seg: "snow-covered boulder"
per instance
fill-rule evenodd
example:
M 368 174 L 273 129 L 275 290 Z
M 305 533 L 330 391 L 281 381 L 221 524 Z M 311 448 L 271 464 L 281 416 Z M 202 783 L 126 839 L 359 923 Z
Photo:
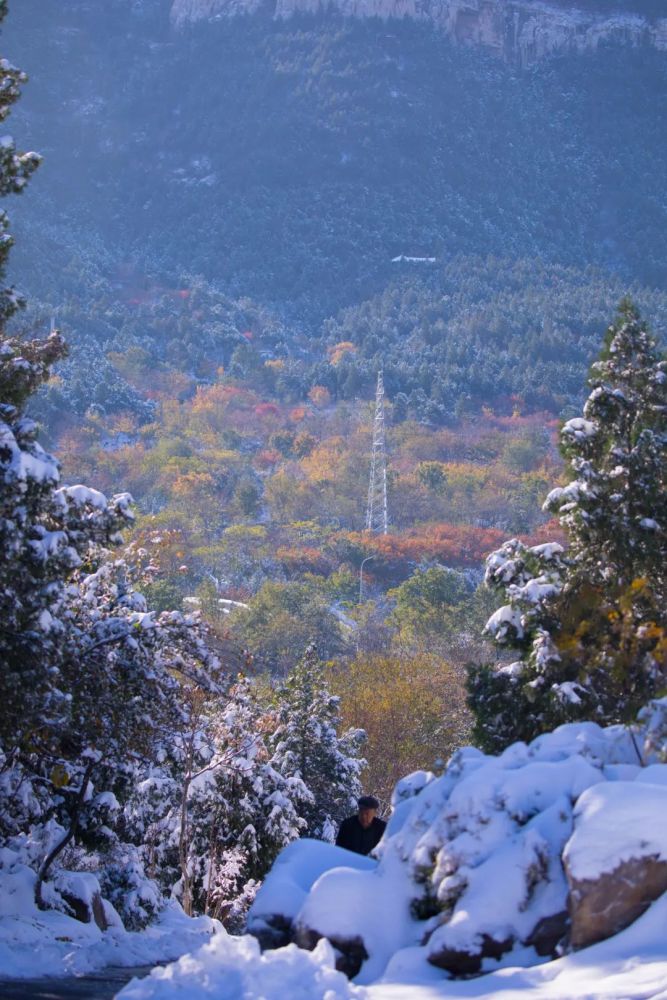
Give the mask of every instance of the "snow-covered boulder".
M 93 922 L 103 931 L 119 923 L 119 918 L 107 900 L 103 899 L 98 879 L 91 873 L 85 872 L 61 872 L 54 880 L 54 886 L 65 904 L 67 911 L 77 920 L 83 923 L 89 923 Z
M 667 888 L 667 765 L 655 765 L 643 771 L 633 783 L 623 781 L 599 785 L 589 789 L 580 797 L 575 810 L 575 828 L 563 855 L 569 886 L 569 906 L 571 918 L 571 946 L 578 949 L 608 938 L 631 925 Z
M 325 873 L 335 869 L 352 869 L 357 872 L 372 871 L 378 863 L 372 859 L 357 855 L 328 843 L 307 839 L 302 839 L 291 843 L 281 852 L 257 894 L 249 913 L 247 926 L 250 933 L 257 938 L 263 948 L 276 948 L 298 939 L 295 920 L 306 900 L 312 887 Z M 315 931 L 302 923 L 299 934 L 299 943 L 311 948 L 325 933 Z M 339 941 L 336 946 L 341 947 L 343 942 Z
M 389 862 L 384 871 L 384 877 L 379 878 L 377 869 L 363 871 L 350 867 L 332 869 L 317 880 L 296 917 L 296 942 L 302 946 L 310 947 L 322 937 L 326 937 L 341 955 L 337 967 L 354 977 L 364 968 L 364 982 L 370 981 L 380 975 L 392 954 L 407 944 L 418 944 L 409 907 L 409 875 L 403 864 Z
M 455 976 L 466 976 L 510 964 L 533 964 L 570 948 L 570 919 L 581 922 L 573 896 L 574 879 L 587 880 L 591 862 L 576 876 L 586 851 L 597 859 L 597 880 L 627 861 L 663 859 L 663 847 L 643 831 L 648 822 L 654 830 L 667 813 L 667 765 L 640 760 L 639 748 L 650 745 L 651 721 L 647 716 L 633 732 L 625 726 L 602 728 L 593 723 L 569 724 L 526 744 L 517 743 L 495 758 L 468 746 L 454 755 L 442 777 L 421 773 L 398 784 L 385 836 L 377 849 L 378 863 L 364 870 L 360 864 L 337 861 L 316 873 L 316 845 L 305 848 L 309 873 L 286 907 L 296 942 L 310 948 L 323 937 L 344 953 L 338 967 L 356 975 L 359 985 L 378 981 L 398 953 L 421 954 L 430 964 Z M 292 845 L 289 856 L 267 880 L 267 894 L 277 896 L 298 879 L 300 845 Z M 640 914 L 664 887 L 658 879 L 654 895 L 638 887 L 638 905 L 607 930 L 612 934 Z M 607 857 L 608 837 L 601 835 L 593 803 L 604 801 L 603 826 L 614 825 L 617 836 Z

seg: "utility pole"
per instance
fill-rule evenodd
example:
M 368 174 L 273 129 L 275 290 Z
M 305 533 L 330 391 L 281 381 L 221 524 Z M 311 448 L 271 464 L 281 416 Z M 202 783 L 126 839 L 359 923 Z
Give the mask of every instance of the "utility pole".
M 365 531 L 386 535 L 388 530 L 387 477 L 384 408 L 384 396 L 383 373 L 381 369 L 378 373 L 374 422 L 373 427 L 373 438 Z

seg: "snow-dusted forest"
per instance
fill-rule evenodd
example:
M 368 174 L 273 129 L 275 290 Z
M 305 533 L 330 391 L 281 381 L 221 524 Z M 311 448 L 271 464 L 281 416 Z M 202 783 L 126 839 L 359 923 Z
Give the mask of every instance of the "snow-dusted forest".
M 400 284 L 325 321 L 325 353 L 259 306 L 198 286 L 199 307 L 186 315 L 170 290 L 149 284 L 137 299 L 143 319 L 195 343 L 201 334 L 222 350 L 216 370 L 171 347 L 153 367 L 133 320 L 111 306 L 102 253 L 69 288 L 66 317 L 117 327 L 115 337 L 91 347 L 95 394 L 77 419 L 72 386 L 85 397 L 82 344 L 13 287 L 11 219 L 0 213 L 0 654 L 0 995 L 32 997 L 78 980 L 96 997 L 345 1000 L 444 1000 L 465 997 L 637 1000 L 667 996 L 667 365 L 660 340 L 634 299 L 660 319 L 665 309 L 659 281 L 611 309 L 586 380 L 580 343 L 567 363 L 567 388 L 549 382 L 545 358 L 532 357 L 525 378 L 545 380 L 535 396 L 510 394 L 513 362 L 531 342 L 558 364 L 570 334 L 541 314 L 523 346 L 518 329 L 501 364 L 507 391 L 471 402 L 475 357 L 454 350 L 475 329 L 489 351 L 499 351 L 499 314 L 576 289 L 577 315 L 590 317 L 622 279 L 534 275 L 528 267 L 489 263 L 483 280 L 516 286 L 472 322 L 467 298 L 450 316 L 435 285 Z M 394 316 L 386 352 L 400 355 L 401 324 L 411 313 L 425 357 L 389 371 L 408 388 L 386 403 L 381 376 L 374 405 L 360 395 L 377 354 L 356 365 L 364 335 L 381 354 L 377 317 Z M 43 158 L 8 135 L 0 139 L 0 197 L 30 199 Z M 360 441 L 372 456 L 365 532 L 341 496 L 355 486 Z M 7 59 L 0 61 L 0 120 L 15 111 L 28 77 Z M 448 273 L 477 296 L 480 263 L 462 260 Z M 121 480 L 144 461 L 139 502 Z M 103 475 L 106 492 L 71 475 L 80 469 Z M 437 386 L 460 392 L 454 413 Z M 25 273 L 58 263 L 46 254 Z M 605 286 L 588 313 L 586 294 Z

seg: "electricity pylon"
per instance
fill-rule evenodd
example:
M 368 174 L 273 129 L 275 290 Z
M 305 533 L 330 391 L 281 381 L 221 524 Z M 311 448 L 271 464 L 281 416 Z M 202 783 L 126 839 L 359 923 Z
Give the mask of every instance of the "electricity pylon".
M 383 374 L 381 369 L 378 373 L 374 422 L 373 427 L 373 439 L 365 530 L 370 532 L 388 534 L 387 477 L 384 408 L 384 395 Z

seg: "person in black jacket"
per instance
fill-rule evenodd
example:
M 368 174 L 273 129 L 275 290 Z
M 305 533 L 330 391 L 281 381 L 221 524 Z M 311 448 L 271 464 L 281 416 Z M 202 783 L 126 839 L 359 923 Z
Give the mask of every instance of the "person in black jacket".
M 336 845 L 358 854 L 367 855 L 375 848 L 381 839 L 387 824 L 376 816 L 379 806 L 378 800 L 372 796 L 363 796 L 358 801 L 358 813 L 343 820 L 340 826 L 336 841 Z

